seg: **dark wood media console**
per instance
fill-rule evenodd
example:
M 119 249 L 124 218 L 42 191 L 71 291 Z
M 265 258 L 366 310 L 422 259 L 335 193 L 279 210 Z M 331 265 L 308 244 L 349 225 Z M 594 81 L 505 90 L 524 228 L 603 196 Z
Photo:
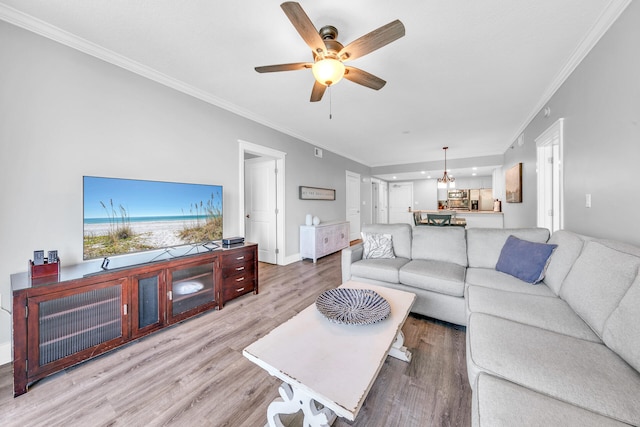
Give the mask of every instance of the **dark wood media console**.
M 104 353 L 146 335 L 214 308 L 221 309 L 226 301 L 251 292 L 258 294 L 258 261 L 256 244 L 247 243 L 226 248 L 109 270 L 88 272 L 82 266 L 62 267 L 59 276 L 46 283 L 33 283 L 27 272 L 11 275 L 13 295 L 13 345 L 14 397 L 24 394 L 30 384 L 49 375 Z

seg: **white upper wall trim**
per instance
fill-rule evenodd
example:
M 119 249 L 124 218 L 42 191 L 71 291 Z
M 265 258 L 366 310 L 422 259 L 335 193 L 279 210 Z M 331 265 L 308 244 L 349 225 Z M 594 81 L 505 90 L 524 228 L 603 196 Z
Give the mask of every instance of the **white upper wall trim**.
M 287 129 L 270 122 L 265 119 L 220 98 L 164 74 L 150 67 L 144 65 L 52 25 L 8 6 L 0 4 L 0 19 L 17 26 L 112 64 L 198 99 L 226 110 L 308 143 L 319 146 L 321 145 Z
M 517 138 L 522 133 L 535 117 L 538 113 L 550 100 L 555 93 L 572 73 L 622 13 L 631 2 L 633 0 L 611 0 L 608 7 L 604 10 L 600 17 L 589 32 L 575 50 L 568 60 L 566 64 L 542 95 L 539 101 L 527 118 L 522 124 L 511 140 L 506 145 L 505 152 Z

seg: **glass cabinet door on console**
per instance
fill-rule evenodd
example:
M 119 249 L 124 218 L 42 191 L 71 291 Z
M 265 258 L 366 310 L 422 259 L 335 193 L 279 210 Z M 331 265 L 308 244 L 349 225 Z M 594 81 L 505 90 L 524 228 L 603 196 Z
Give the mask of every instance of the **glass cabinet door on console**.
M 28 298 L 27 305 L 29 322 L 28 327 L 29 344 L 27 370 L 30 375 L 57 370 L 59 366 L 69 366 L 75 360 L 76 362 L 101 353 L 124 342 L 128 337 L 128 323 L 126 319 L 127 292 L 126 279 L 121 279 L 84 287 L 76 288 L 45 295 Z
M 167 313 L 169 322 L 178 321 L 190 316 L 194 313 L 199 311 L 203 311 L 216 305 L 216 299 L 214 281 L 215 283 L 214 274 L 215 261 L 205 263 L 196 263 L 169 269 L 167 281 L 168 285 L 168 302 Z
M 165 323 L 165 315 L 166 299 L 164 296 L 164 271 L 162 270 L 135 276 L 131 278 L 131 323 L 132 339 L 162 328 Z

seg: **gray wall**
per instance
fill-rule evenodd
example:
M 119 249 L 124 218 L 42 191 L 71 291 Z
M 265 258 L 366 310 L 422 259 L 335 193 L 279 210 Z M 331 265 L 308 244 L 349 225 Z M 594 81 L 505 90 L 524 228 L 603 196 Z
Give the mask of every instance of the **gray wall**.
M 518 162 L 523 162 L 523 204 L 503 204 L 505 226 L 512 227 L 536 225 L 536 159 L 534 139 L 560 118 L 564 118 L 564 157 L 565 229 L 593 236 L 615 239 L 640 245 L 640 227 L 635 223 L 640 204 L 640 2 L 632 2 L 625 11 L 549 101 L 547 105 L 552 111 L 547 119 L 540 112 L 524 131 L 525 145 L 506 150 L 504 167 L 508 168 Z M 585 196 L 589 192 L 592 196 L 592 208 L 585 208 Z
M 308 211 L 325 220 L 345 218 L 345 170 L 357 172 L 367 179 L 369 168 L 324 150 L 323 159 L 314 158 L 311 145 L 47 39 L 0 21 L 0 181 L 2 185 L 2 205 L 0 221 L 0 293 L 5 311 L 0 311 L 0 364 L 10 348 L 10 325 L 8 311 L 11 306 L 9 274 L 25 271 L 34 249 L 57 249 L 64 266 L 82 262 L 82 175 L 90 175 L 224 185 L 224 235 L 240 235 L 238 190 L 239 180 L 239 139 L 287 152 L 286 165 L 286 237 L 285 256 L 291 257 L 298 253 L 299 225 Z M 298 200 L 298 185 L 336 188 L 338 200 L 331 202 L 311 202 Z M 363 202 L 370 204 L 370 185 L 362 183 Z M 362 222 L 370 221 L 370 212 L 363 208 Z

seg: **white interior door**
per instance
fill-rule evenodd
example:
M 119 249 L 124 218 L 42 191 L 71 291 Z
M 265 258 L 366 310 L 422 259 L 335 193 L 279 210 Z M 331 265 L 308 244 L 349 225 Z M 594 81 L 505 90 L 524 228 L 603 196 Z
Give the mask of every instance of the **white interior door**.
M 360 216 L 360 175 L 354 172 L 346 171 L 346 220 L 350 222 L 350 235 L 349 237 L 350 241 L 355 240 L 360 238 L 360 229 L 361 225 Z
M 402 183 L 394 183 L 389 185 L 389 223 L 406 223 L 413 225 L 413 215 L 412 211 L 413 201 L 413 182 L 404 182 Z
M 259 261 L 275 264 L 277 256 L 277 238 L 276 181 L 276 163 L 274 159 L 257 158 L 245 160 L 245 219 L 246 241 L 258 243 L 258 255 Z

